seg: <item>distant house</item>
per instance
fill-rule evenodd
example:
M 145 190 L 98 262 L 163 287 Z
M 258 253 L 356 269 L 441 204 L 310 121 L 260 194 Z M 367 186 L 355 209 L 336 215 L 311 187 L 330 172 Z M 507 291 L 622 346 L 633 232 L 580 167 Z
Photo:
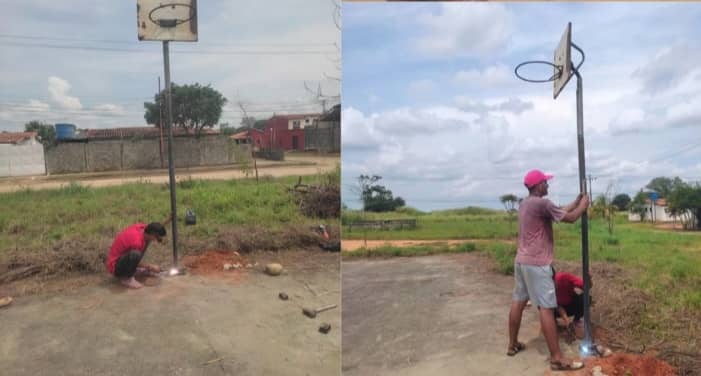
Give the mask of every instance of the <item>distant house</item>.
M 262 130 L 255 128 L 250 130 L 250 136 L 255 148 L 259 150 L 264 149 L 305 150 L 304 128 L 313 126 L 317 120 L 321 117 L 321 114 L 293 114 L 291 115 L 276 115 L 267 120 Z
M 159 127 L 124 127 L 122 128 L 90 129 L 80 130 L 75 137 L 76 140 L 89 140 L 112 139 L 145 138 L 167 138 L 168 134 L 165 128 L 162 133 Z M 173 136 L 195 135 L 196 133 L 194 129 L 173 128 Z M 201 135 L 217 135 L 220 131 L 209 129 L 203 129 Z
M 248 131 L 243 131 L 234 134 L 230 136 L 230 139 L 235 140 L 233 141 L 237 144 L 248 144 L 249 140 Z
M 645 200 L 645 210 L 644 221 L 649 222 L 672 222 L 676 219 L 670 215 L 667 211 L 668 205 L 666 198 L 660 198 L 656 199 L 654 203 L 649 198 Z M 629 221 L 635 221 L 640 222 L 641 220 L 639 213 L 628 212 L 628 217 Z
M 315 121 L 313 127 L 305 127 L 305 150 L 315 150 L 323 152 L 340 152 L 341 132 L 340 128 L 341 114 L 341 104 L 334 106 Z
M 38 132 L 2 132 L 0 135 L 0 177 L 46 175 L 46 169 L 43 145 L 36 138 Z

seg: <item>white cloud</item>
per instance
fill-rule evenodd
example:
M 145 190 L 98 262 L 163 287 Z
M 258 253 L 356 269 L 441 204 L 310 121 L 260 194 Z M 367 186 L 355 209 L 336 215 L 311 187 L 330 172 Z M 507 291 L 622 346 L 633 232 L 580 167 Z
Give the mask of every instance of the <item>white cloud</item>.
M 99 111 L 114 112 L 120 112 L 124 111 L 123 107 L 118 105 L 110 104 L 102 104 L 95 106 L 95 110 Z
M 41 101 L 32 99 L 33 100 L 29 100 L 29 105 L 28 103 L 27 107 L 34 111 L 39 111 L 44 112 L 48 111 L 50 107 L 49 104 L 45 103 Z
M 513 17 L 510 11 L 502 4 L 494 3 L 485 4 L 479 3 L 442 3 L 440 14 L 425 14 L 419 18 L 419 23 L 427 29 L 427 34 L 415 42 L 420 51 L 428 55 L 474 57 L 482 58 L 502 53 L 510 40 L 513 30 Z
M 662 91 L 671 89 L 678 85 L 693 72 L 697 72 L 698 65 L 697 63 L 701 58 L 701 54 L 698 49 L 686 44 L 677 44 L 672 46 L 662 48 L 647 64 L 640 67 L 633 72 L 632 76 L 643 80 L 643 89 L 649 94 L 655 95 Z
M 465 111 L 483 115 L 491 112 L 512 113 L 517 115 L 534 108 L 533 103 L 522 100 L 518 98 L 509 98 L 504 100 L 500 99 L 494 99 L 478 101 L 473 99 L 473 96 L 456 96 L 454 101 L 458 107 Z
M 492 88 L 501 86 L 514 85 L 514 79 L 512 69 L 503 64 L 498 64 L 486 67 L 482 69 L 471 69 L 458 71 L 454 76 L 454 80 L 458 83 L 470 85 L 470 87 L 478 86 L 479 87 Z
M 48 89 L 51 100 L 63 109 L 78 110 L 82 108 L 79 98 L 69 96 L 67 93 L 70 90 L 71 86 L 67 81 L 58 77 L 51 76 L 48 80 Z
M 372 118 L 366 118 L 364 114 L 351 107 L 349 108 L 344 108 L 342 112 L 342 120 L 341 135 L 344 149 L 349 148 L 374 148 L 379 146 L 382 136 L 375 130 Z

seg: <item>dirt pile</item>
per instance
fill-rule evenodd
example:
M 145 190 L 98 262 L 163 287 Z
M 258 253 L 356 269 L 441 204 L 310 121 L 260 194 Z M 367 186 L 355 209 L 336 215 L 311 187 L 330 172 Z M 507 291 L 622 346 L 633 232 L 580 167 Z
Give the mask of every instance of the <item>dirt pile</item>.
M 591 267 L 592 273 L 592 321 L 594 325 L 606 328 L 606 334 L 597 332 L 595 337 L 598 342 L 616 350 L 626 353 L 648 354 L 653 350 L 657 357 L 676 367 L 679 375 L 690 376 L 701 376 L 701 354 L 698 350 L 698 333 L 701 333 L 701 311 L 681 310 L 673 313 L 661 311 L 651 296 L 633 286 L 631 278 L 624 269 L 614 263 L 593 262 Z M 581 267 L 580 263 L 558 261 L 554 267 L 559 271 L 567 271 L 581 276 Z M 657 323 L 655 329 L 650 331 L 648 319 L 652 317 L 666 317 L 674 317 L 674 320 L 667 320 Z
M 319 218 L 339 218 L 341 205 L 340 198 L 340 188 L 337 183 L 329 182 L 319 185 L 309 185 L 301 184 L 301 179 L 290 191 L 293 196 L 298 203 L 301 213 L 308 217 Z
M 210 250 L 201 254 L 185 256 L 181 263 L 188 268 L 188 272 L 199 275 L 224 275 L 239 274 L 243 270 L 250 269 L 253 265 L 246 260 L 246 259 L 236 252 L 221 250 Z M 225 265 L 230 265 L 229 269 L 225 271 Z
M 676 376 L 677 374 L 674 368 L 664 361 L 650 356 L 620 353 L 616 353 L 606 358 L 593 358 L 586 361 L 586 368 L 590 375 L 592 369 L 597 366 L 601 367 L 601 371 L 608 376 Z

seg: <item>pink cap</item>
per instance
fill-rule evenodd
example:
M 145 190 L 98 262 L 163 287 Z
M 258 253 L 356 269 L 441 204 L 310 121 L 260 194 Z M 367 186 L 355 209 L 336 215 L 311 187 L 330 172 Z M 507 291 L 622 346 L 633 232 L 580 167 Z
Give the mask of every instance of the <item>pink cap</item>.
M 536 185 L 544 181 L 551 179 L 553 175 L 543 173 L 542 171 L 535 169 L 537 170 L 532 170 L 527 173 L 524 179 L 524 183 L 526 187 L 531 188 Z

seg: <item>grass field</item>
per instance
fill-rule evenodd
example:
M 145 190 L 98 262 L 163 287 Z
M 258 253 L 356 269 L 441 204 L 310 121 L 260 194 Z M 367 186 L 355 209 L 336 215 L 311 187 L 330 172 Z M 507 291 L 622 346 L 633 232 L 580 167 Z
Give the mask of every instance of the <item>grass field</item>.
M 698 375 L 701 365 L 698 338 L 701 338 L 701 232 L 684 232 L 658 228 L 650 224 L 630 223 L 623 212 L 616 217 L 612 235 L 608 231 L 607 224 L 601 219 L 589 219 L 589 250 L 594 284 L 593 297 L 598 302 L 592 312 L 598 324 L 610 330 L 607 343 L 619 349 L 643 352 L 654 347 L 660 357 L 678 367 L 680 374 Z M 345 211 L 342 215 L 343 239 L 392 240 L 468 240 L 458 245 L 443 243 L 403 247 L 387 246 L 344 253 L 343 258 L 370 257 L 417 256 L 441 253 L 480 252 L 493 258 L 498 272 L 511 275 L 516 248 L 517 224 L 514 218 L 503 212 L 474 208 L 465 209 L 424 213 L 408 210 L 397 213 L 374 214 Z M 555 265 L 581 273 L 581 221 L 574 224 L 555 224 Z M 417 218 L 417 228 L 398 230 L 348 230 L 348 222 L 361 219 L 394 219 Z
M 665 306 L 673 308 L 688 308 L 701 310 L 701 233 L 664 230 L 656 228 L 649 224 L 630 223 L 623 214 L 616 217 L 613 234 L 609 234 L 606 224 L 602 219 L 590 219 L 589 234 L 590 260 L 614 263 L 625 267 L 634 277 L 635 286 L 652 295 Z M 503 212 L 476 208 L 463 209 L 425 213 L 407 211 L 396 213 L 362 213 L 355 211 L 345 211 L 342 216 L 343 239 L 396 240 L 485 239 L 490 241 L 480 242 L 479 249 L 494 256 L 500 272 L 512 273 L 516 246 L 517 220 Z M 556 259 L 577 262 L 581 260 L 581 222 L 574 224 L 555 224 Z M 417 228 L 398 230 L 365 230 L 355 229 L 349 233 L 347 223 L 361 218 L 379 219 L 417 218 Z M 361 250 L 356 256 L 422 254 L 459 251 L 459 247 L 438 246 L 433 250 L 427 250 L 432 246 L 418 246 L 399 251 L 388 247 L 372 250 Z
M 90 188 L 74 183 L 52 190 L 26 190 L 0 194 L 3 209 L 0 213 L 0 258 L 8 250 L 24 250 L 28 252 L 45 252 L 58 242 L 94 243 L 96 239 L 109 242 L 121 229 L 135 222 L 163 221 L 170 212 L 170 193 L 167 185 L 144 182 L 101 188 Z M 239 226 L 263 226 L 269 230 L 292 224 L 299 225 L 319 223 L 319 219 L 308 218 L 299 213 L 298 206 L 286 189 L 297 183 L 298 177 L 284 178 L 262 178 L 258 183 L 253 179 L 221 181 L 204 181 L 185 178 L 177 183 L 177 198 L 180 238 L 204 238 L 216 235 L 219 231 Z M 329 174 L 305 177 L 303 183 L 339 182 L 338 171 Z M 197 216 L 197 226 L 184 226 L 183 220 L 186 207 L 193 209 Z
M 383 240 L 394 239 L 417 240 L 466 239 L 474 238 L 487 239 L 511 239 L 516 233 L 517 227 L 516 218 L 507 216 L 502 212 L 479 208 L 458 209 L 425 213 L 408 210 L 391 213 L 363 213 L 356 211 L 344 211 L 342 215 L 343 233 L 344 239 L 372 239 Z M 401 219 L 417 218 L 417 228 L 412 230 L 380 231 L 364 231 L 360 229 L 349 230 L 348 223 L 359 220 Z

